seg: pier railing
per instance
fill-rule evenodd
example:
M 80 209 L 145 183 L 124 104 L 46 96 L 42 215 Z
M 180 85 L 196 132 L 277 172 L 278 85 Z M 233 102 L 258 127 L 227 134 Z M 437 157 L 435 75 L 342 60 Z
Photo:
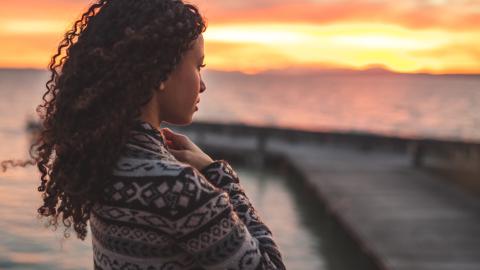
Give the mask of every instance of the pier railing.
M 403 153 L 410 155 L 412 166 L 421 167 L 429 163 L 439 165 L 439 164 L 461 168 L 480 172 L 480 142 L 465 142 L 434 139 L 418 138 L 412 138 L 389 136 L 366 133 L 352 133 L 329 131 L 313 131 L 301 130 L 277 127 L 270 127 L 249 125 L 238 123 L 225 123 L 195 122 L 187 126 L 172 126 L 172 128 L 195 133 L 199 140 L 203 137 L 209 134 L 216 134 L 227 135 L 232 138 L 239 137 L 243 138 L 248 137 L 253 138 L 256 142 L 256 151 L 260 154 L 265 153 L 267 141 L 272 138 L 284 140 L 293 143 L 301 141 L 304 142 L 329 145 L 346 146 L 366 151 L 374 150 L 387 151 L 393 151 Z
M 207 138 L 213 135 L 221 135 L 230 139 L 227 145 L 221 143 L 207 144 L 211 147 L 223 148 L 224 153 L 234 150 L 247 154 L 249 152 L 254 154 L 249 157 L 261 160 L 268 156 L 272 158 L 275 153 L 269 153 L 267 147 L 268 141 L 277 139 L 294 144 L 298 142 L 339 147 L 346 147 L 363 151 L 391 151 L 410 156 L 410 164 L 415 167 L 441 171 L 445 175 L 450 175 L 452 180 L 480 195 L 480 142 L 467 142 L 448 140 L 421 138 L 398 137 L 367 133 L 330 131 L 312 131 L 287 128 L 249 125 L 238 123 L 224 123 L 197 121 L 187 126 L 176 126 L 165 124 L 173 129 L 194 134 L 196 142 L 204 145 Z M 40 130 L 40 125 L 35 121 L 27 121 L 26 130 L 33 135 Z M 239 142 L 249 140 L 248 147 Z

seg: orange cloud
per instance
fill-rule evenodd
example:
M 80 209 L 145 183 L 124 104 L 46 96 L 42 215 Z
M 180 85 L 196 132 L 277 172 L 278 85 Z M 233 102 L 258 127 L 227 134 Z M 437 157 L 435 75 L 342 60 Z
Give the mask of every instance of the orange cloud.
M 223 9 L 219 7 L 214 7 L 210 1 L 210 5 L 199 6 L 209 21 L 219 23 L 277 22 L 312 23 L 325 24 L 343 22 L 364 22 L 393 23 L 412 28 L 437 28 L 460 29 L 467 30 L 480 28 L 480 1 L 475 7 L 460 5 L 432 5 L 428 6 L 412 5 L 401 5 L 402 2 L 394 3 L 390 1 L 377 2 L 365 1 L 353 1 L 323 2 L 297 1 L 293 3 L 286 1 L 280 4 L 261 7 L 253 5 L 239 9 Z
M 236 43 L 217 41 L 207 41 L 205 47 L 205 52 L 208 60 L 206 60 L 207 66 L 216 69 L 229 71 L 240 70 L 246 73 L 255 73 L 270 69 L 281 69 L 289 67 L 295 61 L 280 51 L 271 48 L 270 46 L 252 43 L 244 43 L 240 44 Z
M 46 68 L 60 40 L 56 36 L 48 35 L 0 35 L 0 39 L 4 41 L 0 46 L 0 66 L 21 68 L 22 67 L 27 67 Z
M 325 63 L 360 69 L 379 64 L 385 66 L 394 71 L 403 72 L 415 72 L 429 70 L 435 73 L 445 72 L 461 68 L 469 73 L 478 73 L 480 69 L 479 61 L 474 57 L 470 57 L 480 37 L 480 32 L 456 32 L 434 29 L 425 29 L 415 30 L 394 25 L 372 23 L 368 24 L 350 23 L 321 25 L 311 24 L 239 24 L 211 25 L 205 36 L 208 48 L 212 42 L 217 44 L 213 48 L 207 50 L 207 61 L 214 59 L 208 67 L 223 69 L 228 66 L 243 69 L 251 68 L 257 70 L 291 66 L 303 67 L 318 64 L 319 67 Z M 419 57 L 420 52 L 435 52 L 440 48 L 462 51 L 458 52 L 430 57 L 426 53 Z M 449 47 L 458 43 L 469 44 L 461 48 Z
M 2 3 L 2 7 L 0 10 L 0 40 L 2 41 L 0 45 L 0 67 L 23 67 L 46 68 L 49 62 L 64 34 L 87 7 L 89 2 L 85 1 L 41 0 L 43 1 L 28 1 L 8 2 Z
M 208 20 L 209 27 L 205 35 L 208 68 L 227 70 L 239 70 L 252 73 L 264 70 L 293 67 L 300 68 L 323 67 L 347 67 L 359 69 L 379 64 L 395 71 L 408 72 L 430 71 L 438 73 L 451 72 L 480 73 L 479 55 L 480 31 L 480 1 L 458 0 L 404 0 L 400 1 L 382 0 L 314 0 L 283 1 L 277 0 L 245 0 L 241 1 L 207 0 L 192 0 Z M 46 67 L 64 33 L 92 1 L 88 0 L 22 0 L 24 1 L 3 3 L 0 13 L 0 66 L 29 67 Z
M 9 19 L 21 20 L 25 19 L 32 20 L 72 20 L 81 14 L 83 10 L 87 8 L 89 1 L 78 1 L 44 0 L 40 1 L 34 0 L 23 0 L 18 1 L 2 1 L 2 7 L 0 10 L 0 16 L 1 20 L 11 20 Z
M 429 67 L 425 69 L 430 71 L 435 70 L 439 73 L 471 73 L 474 71 L 479 72 L 480 62 L 480 48 L 476 44 L 466 43 L 454 43 L 431 50 L 420 50 L 412 52 L 412 55 L 417 58 L 421 62 L 430 63 Z

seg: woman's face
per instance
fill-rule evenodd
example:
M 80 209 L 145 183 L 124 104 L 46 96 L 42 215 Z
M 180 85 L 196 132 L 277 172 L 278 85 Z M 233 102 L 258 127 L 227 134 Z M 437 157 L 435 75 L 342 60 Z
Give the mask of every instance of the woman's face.
M 204 42 L 203 35 L 200 35 L 194 42 L 193 48 L 184 53 L 183 57 L 164 83 L 165 87 L 163 90 L 159 90 L 158 101 L 160 119 L 169 123 L 181 125 L 191 123 L 193 114 L 198 110 L 197 104 L 200 100 L 199 93 L 204 92 L 206 88 L 201 76 L 200 71 L 204 58 Z

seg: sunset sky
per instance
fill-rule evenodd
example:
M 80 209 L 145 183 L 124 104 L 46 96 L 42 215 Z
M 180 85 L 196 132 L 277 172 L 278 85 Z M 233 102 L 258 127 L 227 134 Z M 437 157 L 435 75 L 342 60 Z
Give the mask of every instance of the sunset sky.
M 397 72 L 459 73 L 480 73 L 480 1 L 476 0 L 317 0 L 298 0 L 294 1 L 278 0 L 197 0 L 185 2 L 196 4 L 208 21 L 208 28 L 205 34 L 206 68 L 220 70 L 236 70 L 248 73 L 254 73 L 272 69 L 348 68 L 361 69 L 380 66 Z M 14 2 L 3 2 L 0 11 L 0 67 L 23 67 L 46 68 L 50 58 L 65 32 L 91 1 L 79 0 L 21 0 Z

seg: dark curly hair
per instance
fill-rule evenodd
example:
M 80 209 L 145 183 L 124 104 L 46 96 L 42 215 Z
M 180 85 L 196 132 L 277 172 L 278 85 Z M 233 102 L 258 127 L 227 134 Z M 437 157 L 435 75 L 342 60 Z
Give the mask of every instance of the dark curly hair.
M 46 84 L 47 92 L 42 96 L 43 103 L 36 108 L 41 121 L 41 133 L 30 148 L 29 153 L 32 160 L 24 161 L 7 160 L 2 162 L 3 171 L 9 166 L 23 166 L 36 164 L 41 174 L 41 181 L 37 191 L 42 192 L 43 204 L 38 210 L 38 218 L 49 217 L 48 224 L 57 230 L 59 214 L 65 227 L 64 237 L 69 238 L 68 229 L 73 225 L 78 238 L 84 240 L 87 234 L 87 224 L 92 206 L 98 199 L 103 188 L 107 184 L 111 170 L 126 143 L 129 131 L 141 114 L 141 109 L 151 98 L 153 93 L 175 68 L 184 53 L 193 47 L 193 42 L 206 28 L 206 21 L 200 14 L 197 7 L 179 0 L 96 0 L 64 36 L 48 67 L 52 74 Z

